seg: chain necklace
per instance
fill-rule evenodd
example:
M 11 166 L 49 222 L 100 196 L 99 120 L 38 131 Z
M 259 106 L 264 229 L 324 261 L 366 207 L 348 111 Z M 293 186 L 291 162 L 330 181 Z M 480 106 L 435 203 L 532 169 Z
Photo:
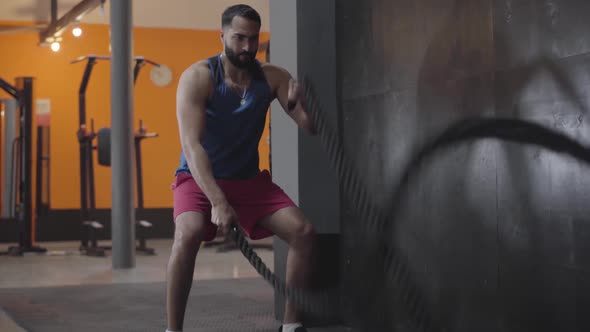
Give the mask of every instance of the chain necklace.
M 241 99 L 240 101 L 240 105 L 244 105 L 246 101 L 245 98 L 249 86 L 249 82 L 244 89 L 244 90 L 242 93 Z M 235 92 L 239 91 L 240 86 L 234 82 L 232 82 L 234 86 L 234 90 L 238 90 Z M 222 57 L 225 57 L 225 54 L 221 54 Z
M 245 98 L 248 86 L 247 85 L 245 89 L 244 87 L 244 91 L 241 98 L 240 105 L 244 105 L 246 101 Z

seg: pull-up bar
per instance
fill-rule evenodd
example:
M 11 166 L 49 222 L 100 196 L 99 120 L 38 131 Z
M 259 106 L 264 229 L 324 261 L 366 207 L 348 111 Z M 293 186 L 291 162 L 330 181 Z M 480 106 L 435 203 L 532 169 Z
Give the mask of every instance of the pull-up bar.
M 134 60 L 139 61 L 145 62 L 155 66 L 158 67 L 160 67 L 160 64 L 157 63 L 142 56 L 138 56 L 134 58 Z
M 82 224 L 85 229 L 81 242 L 81 247 L 88 255 L 103 256 L 106 247 L 99 247 L 97 243 L 97 230 L 104 226 L 95 220 L 96 215 L 93 150 L 98 150 L 99 164 L 103 165 L 110 164 L 111 152 L 111 128 L 103 128 L 95 134 L 92 119 L 90 123 L 90 131 L 86 126 L 86 103 L 85 96 L 93 66 L 100 60 L 118 60 L 108 55 L 99 55 L 92 54 L 79 57 L 71 61 L 72 64 L 87 61 L 79 91 L 79 127 L 77 133 L 80 146 L 80 177 L 81 203 L 80 208 L 82 216 Z M 141 69 L 146 63 L 160 68 L 160 64 L 143 56 L 132 57 L 135 63 L 133 70 L 133 83 L 135 83 Z M 140 122 L 140 129 L 135 138 L 136 164 L 138 168 L 141 162 L 141 156 L 139 152 L 139 142 L 146 138 L 157 137 L 156 133 L 147 133 Z M 136 173 L 139 177 L 137 183 L 139 209 L 143 208 L 143 202 L 141 176 L 141 170 L 139 167 Z M 145 247 L 145 236 L 139 235 L 140 244 L 137 250 L 153 254 L 153 249 Z M 120 83 L 115 77 L 111 82 L 111 92 L 115 94 L 120 92 L 114 86 Z M 93 140 L 98 137 L 98 147 L 93 146 Z M 148 227 L 145 223 L 140 223 L 140 229 Z M 127 179 L 126 176 L 118 176 L 122 179 Z M 128 61 L 122 61 L 127 67 Z M 116 152 L 119 146 L 112 149 Z M 122 114 L 130 112 L 118 112 Z M 118 98 L 114 95 L 113 100 Z M 121 110 L 120 104 L 117 109 Z M 113 65 L 118 65 L 113 61 Z
M 98 55 L 85 55 L 87 56 L 82 56 L 75 59 L 70 62 L 72 64 L 83 61 L 87 59 L 94 60 L 110 60 L 111 58 L 110 56 Z
M 93 65 L 95 65 L 98 60 L 110 60 L 112 56 L 91 54 L 76 58 L 69 63 L 73 64 L 84 61 L 88 61 L 87 62 L 79 90 L 79 126 L 85 126 L 86 122 L 86 105 L 85 96 Z M 135 62 L 134 71 L 134 84 L 138 76 L 141 67 L 147 63 L 160 68 L 160 64 L 153 61 L 142 56 L 137 56 L 133 58 Z
M 87 59 L 100 60 L 110 60 L 112 56 L 98 55 L 94 55 L 90 55 L 82 56 L 75 59 L 70 62 L 72 64 L 83 61 Z M 160 67 L 160 64 L 156 62 L 146 58 L 143 56 L 137 56 L 133 58 L 135 61 L 148 63 L 157 67 Z

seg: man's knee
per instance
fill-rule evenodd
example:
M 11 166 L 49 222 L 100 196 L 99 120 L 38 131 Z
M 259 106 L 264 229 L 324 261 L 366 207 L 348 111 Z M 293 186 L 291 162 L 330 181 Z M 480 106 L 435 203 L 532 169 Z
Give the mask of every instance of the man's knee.
M 205 236 L 207 230 L 205 220 L 203 214 L 196 212 L 186 212 L 177 216 L 175 224 L 175 228 L 173 250 L 184 250 L 182 251 L 191 250 L 198 250 L 199 247 Z
M 298 225 L 292 235 L 292 245 L 297 246 L 297 245 L 306 246 L 311 246 L 315 240 L 316 234 L 314 226 L 308 222 L 303 222 Z

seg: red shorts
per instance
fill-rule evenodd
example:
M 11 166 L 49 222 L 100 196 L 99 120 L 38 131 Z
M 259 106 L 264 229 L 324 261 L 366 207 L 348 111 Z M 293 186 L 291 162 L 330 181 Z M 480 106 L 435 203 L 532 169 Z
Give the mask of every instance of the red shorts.
M 255 240 L 265 238 L 273 235 L 270 231 L 256 224 L 259 220 L 282 208 L 296 206 L 293 202 L 279 186 L 273 183 L 269 172 L 265 170 L 252 179 L 240 180 L 220 180 L 216 181 L 225 195 L 229 203 L 237 213 L 240 225 L 251 239 Z M 203 213 L 208 221 L 204 241 L 211 241 L 216 237 L 217 226 L 210 221 L 211 215 L 211 203 L 191 175 L 186 173 L 178 173 L 171 187 L 173 191 L 174 201 L 174 219 L 183 212 L 192 211 Z

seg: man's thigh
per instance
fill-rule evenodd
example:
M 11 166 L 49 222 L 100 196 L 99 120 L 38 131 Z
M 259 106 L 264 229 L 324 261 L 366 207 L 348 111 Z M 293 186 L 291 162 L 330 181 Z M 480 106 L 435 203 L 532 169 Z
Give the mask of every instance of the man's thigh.
M 216 231 L 216 227 L 211 222 L 211 206 L 207 198 L 190 174 L 179 173 L 171 187 L 173 191 L 173 219 L 175 223 L 175 237 L 180 233 L 185 235 L 190 234 L 198 234 L 201 241 L 210 241 L 215 237 Z
M 282 216 L 286 213 L 282 210 L 290 210 L 297 207 L 295 204 L 281 188 L 273 182 L 268 172 L 262 172 L 258 177 L 249 180 L 223 183 L 222 188 L 227 194 L 228 200 L 237 212 L 240 224 L 250 238 L 255 240 L 269 237 L 275 234 L 272 230 L 276 229 L 271 221 L 270 225 L 264 221 L 274 215 Z M 261 221 L 267 226 L 262 228 Z M 291 219 L 290 212 L 287 217 Z

